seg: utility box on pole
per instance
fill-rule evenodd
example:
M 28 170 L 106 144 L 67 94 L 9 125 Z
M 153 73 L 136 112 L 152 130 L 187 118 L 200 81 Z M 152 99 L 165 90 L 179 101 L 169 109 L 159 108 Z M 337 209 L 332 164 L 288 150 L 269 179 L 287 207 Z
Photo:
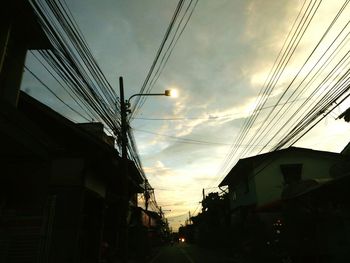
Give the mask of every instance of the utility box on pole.
M 128 166 L 127 161 L 128 163 L 127 154 L 127 111 L 124 96 L 123 78 L 121 76 L 119 79 L 120 96 L 121 118 L 121 132 L 122 154 L 122 176 L 121 180 L 122 184 L 121 190 L 122 189 L 123 206 L 121 210 L 122 212 L 122 221 L 120 225 L 119 244 L 117 249 L 121 252 L 123 262 L 128 262 L 128 224 L 127 220 L 129 207 L 129 202 L 128 179 Z

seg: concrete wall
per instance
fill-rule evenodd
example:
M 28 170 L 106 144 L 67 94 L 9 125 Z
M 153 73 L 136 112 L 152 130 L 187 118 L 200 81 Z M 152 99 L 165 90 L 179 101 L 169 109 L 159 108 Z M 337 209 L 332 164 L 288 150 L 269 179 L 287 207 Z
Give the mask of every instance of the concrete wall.
M 229 187 L 230 202 L 230 206 L 231 210 L 232 210 L 240 206 L 244 206 L 251 205 L 256 203 L 256 192 L 255 181 L 253 180 L 245 180 L 240 183 L 234 187 Z M 251 176 L 253 175 L 252 173 Z
M 251 179 L 255 181 L 256 189 L 257 205 L 260 206 L 281 198 L 281 194 L 284 182 L 282 173 L 279 165 L 288 164 L 295 164 L 299 163 L 303 164 L 301 178 L 302 180 L 309 179 L 321 179 L 330 178 L 329 168 L 336 162 L 336 158 L 331 158 L 324 155 L 306 154 L 301 154 L 294 152 L 286 152 L 276 158 L 265 162 L 254 169 L 254 178 Z

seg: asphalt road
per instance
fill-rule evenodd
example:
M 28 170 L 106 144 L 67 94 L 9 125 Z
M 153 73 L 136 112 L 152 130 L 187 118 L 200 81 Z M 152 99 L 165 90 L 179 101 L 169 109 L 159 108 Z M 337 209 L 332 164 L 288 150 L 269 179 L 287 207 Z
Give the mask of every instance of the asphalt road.
M 197 247 L 197 246 L 184 243 L 179 243 L 181 244 L 176 244 L 172 246 L 165 246 L 161 248 L 158 252 L 149 262 L 150 263 L 209 263 L 235 263 L 236 261 L 224 255 L 220 251 L 216 250 L 210 250 Z

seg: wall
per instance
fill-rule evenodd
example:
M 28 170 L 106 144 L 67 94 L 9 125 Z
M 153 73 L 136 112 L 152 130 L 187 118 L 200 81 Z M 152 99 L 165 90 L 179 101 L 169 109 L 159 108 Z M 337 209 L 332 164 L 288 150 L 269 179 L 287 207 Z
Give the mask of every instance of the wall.
M 280 199 L 283 186 L 283 176 L 280 167 L 281 164 L 291 164 L 302 163 L 303 165 L 301 179 L 317 179 L 330 178 L 329 169 L 336 161 L 338 159 L 335 157 L 318 154 L 316 152 L 312 153 L 298 152 L 284 152 L 277 158 L 265 162 L 254 169 L 255 177 L 251 179 L 255 181 L 257 201 L 258 206 L 266 204 L 272 201 Z
M 90 171 L 87 171 L 86 174 L 84 183 L 85 185 L 85 187 L 94 192 L 100 196 L 104 198 L 106 197 L 106 185 L 104 181 L 100 178 L 102 173 L 101 171 L 101 174 L 95 174 Z
M 239 184 L 234 187 L 233 186 L 229 186 L 229 192 L 230 206 L 231 210 L 236 209 L 237 207 L 255 204 L 256 202 L 256 195 L 255 182 L 254 180 L 251 180 L 247 181 L 243 181 Z M 254 174 L 252 173 L 251 173 L 250 177 Z

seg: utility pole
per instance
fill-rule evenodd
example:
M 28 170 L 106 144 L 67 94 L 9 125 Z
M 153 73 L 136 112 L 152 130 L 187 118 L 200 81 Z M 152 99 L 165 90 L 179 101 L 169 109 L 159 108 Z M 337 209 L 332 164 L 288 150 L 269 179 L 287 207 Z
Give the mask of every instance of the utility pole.
M 132 95 L 126 102 L 124 95 L 123 78 L 119 77 L 120 98 L 121 130 L 122 157 L 122 166 L 121 164 L 122 174 L 120 179 L 121 181 L 121 193 L 122 197 L 121 214 L 121 219 L 119 239 L 119 243 L 117 246 L 122 255 L 122 262 L 128 262 L 128 223 L 127 221 L 129 209 L 129 191 L 128 187 L 129 179 L 128 169 L 127 146 L 128 142 L 127 133 L 128 128 L 127 117 L 128 110 L 130 103 L 130 99 L 136 96 L 176 96 L 176 90 L 167 90 L 163 93 L 141 94 L 143 93 Z M 147 193 L 147 183 L 145 188 Z M 148 199 L 146 203 L 146 206 L 148 206 Z
M 147 188 L 148 181 L 146 179 L 144 183 L 144 187 L 145 193 L 144 192 L 145 202 L 145 209 L 147 212 L 149 203 L 150 195 Z
M 205 207 L 205 201 L 204 203 L 205 197 L 205 190 L 203 187 L 202 192 L 202 211 L 203 213 L 205 209 L 204 205 Z
M 127 142 L 127 127 L 128 129 L 127 120 L 127 110 L 125 102 L 124 95 L 123 78 L 119 77 L 120 98 L 121 116 L 121 132 L 122 154 L 122 162 L 121 169 L 122 167 L 121 182 L 122 205 L 120 237 L 118 246 L 120 250 L 119 250 L 122 254 L 122 258 L 123 262 L 128 262 L 128 224 L 127 220 L 129 207 L 129 202 L 128 179 L 128 175 Z
M 127 111 L 125 102 L 124 95 L 123 78 L 121 76 L 119 79 L 120 95 L 121 115 L 121 125 L 122 153 L 122 158 L 123 160 L 127 160 L 127 124 L 126 119 Z

